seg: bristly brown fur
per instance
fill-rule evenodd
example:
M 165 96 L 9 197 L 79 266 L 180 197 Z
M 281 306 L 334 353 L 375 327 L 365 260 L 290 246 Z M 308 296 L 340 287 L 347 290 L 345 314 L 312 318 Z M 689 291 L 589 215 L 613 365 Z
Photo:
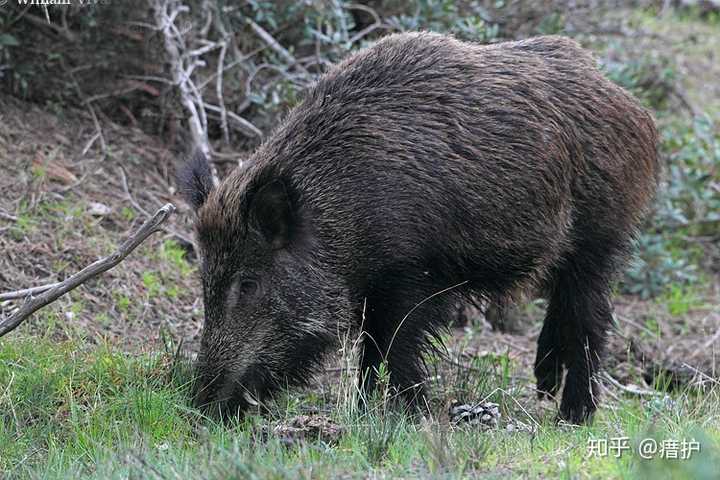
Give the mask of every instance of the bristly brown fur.
M 199 209 L 197 229 L 203 253 L 206 320 L 201 353 L 199 403 L 220 402 L 224 408 L 244 408 L 243 390 L 261 397 L 286 384 L 307 382 L 324 353 L 335 345 L 337 327 L 360 327 L 365 301 L 365 350 L 361 366 L 366 386 L 371 389 L 375 378 L 370 371 L 386 359 L 393 384 L 415 396 L 424 373 L 421 353 L 448 322 L 451 306 L 458 295 L 498 296 L 523 285 L 534 284 L 549 295 L 549 307 L 538 345 L 536 371 L 539 391 L 556 394 L 566 371 L 561 413 L 568 421 L 582 422 L 596 409 L 594 382 L 611 319 L 610 284 L 629 251 L 638 226 L 654 194 L 658 178 L 657 133 L 652 118 L 631 95 L 602 76 L 590 55 L 570 39 L 550 36 L 486 46 L 464 43 L 439 34 L 412 33 L 389 36 L 343 61 L 322 77 L 270 138 L 256 152 L 248 169 L 236 170 L 215 189 Z
M 209 194 L 213 188 L 213 181 L 210 167 L 201 150 L 198 149 L 193 152 L 185 166 L 178 172 L 177 181 L 181 193 L 192 207 L 196 209 L 200 208 L 205 202 Z

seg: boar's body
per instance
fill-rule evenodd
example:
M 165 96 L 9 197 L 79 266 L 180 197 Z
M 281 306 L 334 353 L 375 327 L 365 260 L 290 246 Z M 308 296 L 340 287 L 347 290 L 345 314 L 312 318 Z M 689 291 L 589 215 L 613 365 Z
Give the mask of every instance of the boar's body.
M 571 40 L 556 36 L 485 46 L 469 44 L 436 34 L 393 35 L 343 61 L 324 75 L 254 155 L 249 169 L 237 169 L 212 192 L 202 158 L 196 158 L 186 176 L 186 190 L 198 209 L 197 232 L 204 259 L 206 321 L 200 359 L 201 385 L 198 403 L 218 402 L 225 408 L 241 408 L 285 384 L 303 384 L 327 350 L 336 344 L 339 327 L 362 327 L 366 344 L 361 367 L 366 373 L 386 358 L 392 384 L 415 395 L 423 380 L 422 352 L 448 320 L 448 312 L 458 295 L 498 296 L 526 285 L 549 293 L 549 305 L 538 347 L 536 370 L 539 391 L 555 394 L 567 369 L 561 414 L 570 421 L 583 421 L 595 410 L 593 381 L 611 318 L 609 298 L 611 280 L 628 251 L 636 228 L 654 193 L 657 180 L 656 132 L 652 118 L 629 94 L 603 77 L 590 55 Z M 372 387 L 374 375 L 367 374 L 365 384 Z

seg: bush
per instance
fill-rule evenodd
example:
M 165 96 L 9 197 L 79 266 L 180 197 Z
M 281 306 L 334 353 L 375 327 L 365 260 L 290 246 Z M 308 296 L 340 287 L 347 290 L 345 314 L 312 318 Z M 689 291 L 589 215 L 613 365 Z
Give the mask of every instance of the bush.
M 708 116 L 698 116 L 688 123 L 673 124 L 662 128 L 661 152 L 665 166 L 664 177 L 656 200 L 654 216 L 638 240 L 639 254 L 637 260 L 626 273 L 622 291 L 637 294 L 645 298 L 658 295 L 674 284 L 692 284 L 700 279 L 698 263 L 702 254 L 700 247 L 694 246 L 693 237 L 720 235 L 720 171 L 716 168 L 720 163 L 720 132 Z

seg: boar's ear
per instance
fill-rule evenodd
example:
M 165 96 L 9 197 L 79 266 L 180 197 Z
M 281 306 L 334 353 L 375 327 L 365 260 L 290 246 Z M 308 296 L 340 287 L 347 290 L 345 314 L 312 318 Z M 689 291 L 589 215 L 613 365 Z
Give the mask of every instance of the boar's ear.
M 186 164 L 178 171 L 177 178 L 179 189 L 186 202 L 192 206 L 196 211 L 205 203 L 207 197 L 214 187 L 210 166 L 207 159 L 200 149 L 196 149 Z
M 289 241 L 292 218 L 290 200 L 284 183 L 280 180 L 275 180 L 261 186 L 251 201 L 251 217 L 254 223 L 265 237 L 273 249 L 279 249 L 285 247 Z

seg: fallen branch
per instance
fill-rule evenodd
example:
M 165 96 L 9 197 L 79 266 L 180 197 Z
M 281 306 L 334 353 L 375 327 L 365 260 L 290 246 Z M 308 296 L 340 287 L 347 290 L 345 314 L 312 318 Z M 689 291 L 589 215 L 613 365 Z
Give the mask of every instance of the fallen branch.
M 635 386 L 627 386 L 622 384 L 617 380 L 612 377 L 609 373 L 603 371 L 603 378 L 609 382 L 610 384 L 623 391 L 634 395 L 643 396 L 657 396 L 661 395 L 660 392 L 652 390 L 648 390 Z
M 55 283 L 47 284 L 15 291 L 8 292 L 4 293 L 0 293 L 0 301 L 4 301 L 20 299 L 39 294 L 58 286 L 60 282 Z
M 13 222 L 17 222 L 18 218 L 15 216 L 0 210 L 0 218 Z
M 175 210 L 174 206 L 168 203 L 162 207 L 132 235 L 122 243 L 116 252 L 93 263 L 61 282 L 55 284 L 1 294 L 0 298 L 6 299 L 27 297 L 23 304 L 13 313 L 9 317 L 0 319 L 0 337 L 12 331 L 31 315 L 38 310 L 46 306 L 90 279 L 114 267 L 124 260 L 130 253 L 142 243 L 164 223 Z M 31 296 L 40 291 L 44 292 L 36 297 Z
M 700 377 L 699 384 L 700 382 L 700 386 L 703 386 L 705 382 L 702 380 L 704 379 L 716 385 L 720 385 L 720 383 L 717 379 L 712 377 L 701 371 L 697 368 L 684 362 L 683 362 L 681 366 L 690 370 L 691 370 L 695 373 L 696 377 Z M 698 381 L 692 383 L 698 383 Z

